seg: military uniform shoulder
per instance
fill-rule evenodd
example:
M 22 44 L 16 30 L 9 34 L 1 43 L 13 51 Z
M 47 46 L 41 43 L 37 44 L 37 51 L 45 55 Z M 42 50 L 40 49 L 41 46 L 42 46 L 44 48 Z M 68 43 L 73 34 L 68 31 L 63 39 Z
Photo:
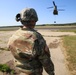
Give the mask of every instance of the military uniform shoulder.
M 44 39 L 42 35 L 42 34 L 37 31 L 35 31 L 35 36 L 36 34 L 37 38 Z

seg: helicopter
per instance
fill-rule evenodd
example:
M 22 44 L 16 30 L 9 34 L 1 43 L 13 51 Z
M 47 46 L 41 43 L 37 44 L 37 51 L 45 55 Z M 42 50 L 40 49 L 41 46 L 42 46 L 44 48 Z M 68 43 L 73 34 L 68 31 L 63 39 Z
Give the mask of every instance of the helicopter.
M 53 15 L 58 15 L 58 11 L 64 11 L 64 9 L 57 9 L 57 6 L 53 0 L 53 5 L 55 6 L 49 7 L 46 9 L 54 8 L 53 13 Z

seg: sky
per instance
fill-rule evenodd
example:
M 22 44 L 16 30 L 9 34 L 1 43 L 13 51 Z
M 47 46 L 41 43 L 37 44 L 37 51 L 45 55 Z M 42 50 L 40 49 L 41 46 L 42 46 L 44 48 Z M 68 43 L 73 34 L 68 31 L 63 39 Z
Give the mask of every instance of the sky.
M 16 22 L 15 19 L 16 14 L 18 13 L 23 9 L 28 7 L 29 8 L 34 8 L 36 11 L 38 16 L 38 20 L 36 24 L 40 24 L 38 25 L 43 24 L 54 24 L 54 22 L 55 20 L 57 24 L 70 23 L 76 22 L 76 0 L 54 0 L 56 2 L 54 3 L 56 4 L 58 9 L 64 9 L 64 11 L 58 11 L 58 15 L 53 15 L 53 8 L 49 9 L 46 8 L 49 7 L 53 6 L 53 3 L 52 2 L 53 0 L 4 0 L 0 0 L 0 26 L 10 26 L 17 25 L 21 25 L 21 23 L 20 22 Z

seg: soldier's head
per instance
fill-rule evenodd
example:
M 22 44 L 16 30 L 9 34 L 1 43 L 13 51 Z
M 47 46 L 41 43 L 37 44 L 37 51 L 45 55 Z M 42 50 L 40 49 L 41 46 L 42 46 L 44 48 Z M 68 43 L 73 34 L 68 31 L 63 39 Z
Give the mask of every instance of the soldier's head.
M 33 28 L 38 20 L 38 17 L 36 12 L 35 9 L 31 8 L 26 8 L 24 9 L 19 13 L 16 15 L 16 21 L 19 22 L 19 21 L 25 26 L 29 27 L 33 26 Z

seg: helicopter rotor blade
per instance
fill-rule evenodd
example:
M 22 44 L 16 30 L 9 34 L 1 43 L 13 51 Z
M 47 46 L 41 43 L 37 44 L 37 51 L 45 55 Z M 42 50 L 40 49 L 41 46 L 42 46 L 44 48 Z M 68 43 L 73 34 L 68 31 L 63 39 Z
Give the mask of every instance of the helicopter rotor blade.
M 53 0 L 53 4 L 55 7 L 55 2 Z
M 53 5 L 52 7 L 48 7 L 47 9 L 53 8 Z
M 58 11 L 66 11 L 63 9 L 58 9 Z

